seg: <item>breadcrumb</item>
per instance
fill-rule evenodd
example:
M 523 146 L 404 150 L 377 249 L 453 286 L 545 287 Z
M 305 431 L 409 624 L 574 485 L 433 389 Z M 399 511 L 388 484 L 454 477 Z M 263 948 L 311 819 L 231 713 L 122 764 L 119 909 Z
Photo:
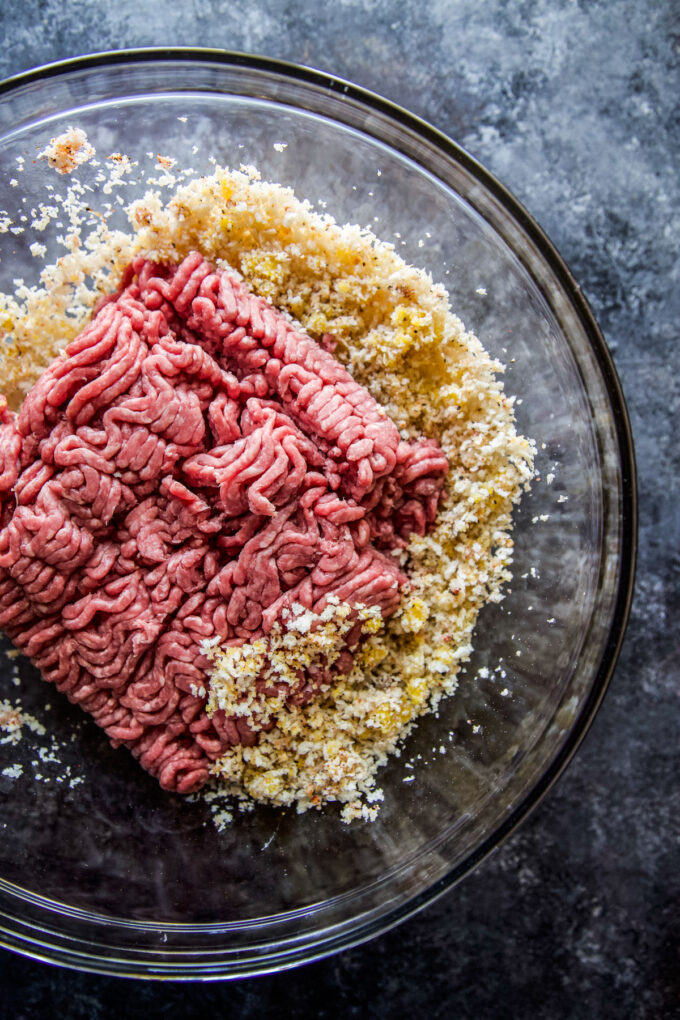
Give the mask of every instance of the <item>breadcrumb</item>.
M 47 158 L 49 165 L 61 174 L 70 174 L 79 166 L 91 159 L 95 152 L 93 146 L 89 144 L 86 133 L 81 129 L 70 127 L 64 133 L 51 139 L 50 144 L 39 154 L 39 158 Z

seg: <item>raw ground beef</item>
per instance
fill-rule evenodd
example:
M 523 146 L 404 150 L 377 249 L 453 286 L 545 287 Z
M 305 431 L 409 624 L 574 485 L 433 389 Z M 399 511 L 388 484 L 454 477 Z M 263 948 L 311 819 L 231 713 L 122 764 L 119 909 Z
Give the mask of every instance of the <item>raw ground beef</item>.
M 0 397 L 0 626 L 55 686 L 92 715 L 116 746 L 124 743 L 164 788 L 190 793 L 206 782 L 210 764 L 232 744 L 254 744 L 258 726 L 244 717 L 206 716 L 204 691 L 209 663 L 199 647 L 206 638 L 238 644 L 266 635 L 294 601 L 318 613 L 331 593 L 345 602 L 379 606 L 384 618 L 395 612 L 405 577 L 390 554 L 414 533 L 424 534 L 434 519 L 448 462 L 434 439 L 405 442 L 376 402 L 329 353 L 227 271 L 217 270 L 194 252 L 177 267 L 136 259 L 126 272 L 119 292 L 102 303 L 88 327 L 42 375 L 15 416 Z M 307 671 L 287 693 L 293 705 L 313 699 L 329 671 Z

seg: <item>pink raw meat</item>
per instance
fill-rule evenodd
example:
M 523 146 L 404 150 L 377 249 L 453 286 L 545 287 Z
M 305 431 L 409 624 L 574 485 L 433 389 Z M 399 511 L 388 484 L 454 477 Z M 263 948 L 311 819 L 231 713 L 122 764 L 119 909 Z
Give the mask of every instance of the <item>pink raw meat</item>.
M 216 270 L 196 252 L 174 267 L 137 259 L 127 269 L 119 292 L 102 303 L 90 324 L 44 372 L 15 416 L 0 396 L 0 626 L 53 684 L 92 715 L 116 746 L 124 743 L 164 788 L 186 793 L 197 789 L 208 779 L 210 763 L 231 745 L 256 743 L 258 726 L 218 712 L 211 720 L 205 712 L 208 661 L 199 648 L 205 638 L 238 645 L 266 634 L 294 601 L 319 613 L 332 593 L 345 602 L 379 606 L 385 619 L 395 611 L 406 578 L 389 554 L 413 533 L 424 534 L 435 517 L 448 462 L 434 439 L 405 442 L 378 404 L 329 353 L 227 271 Z M 305 704 L 330 678 L 328 669 L 315 668 L 286 690 L 291 704 Z M 347 668 L 350 656 L 342 654 L 339 668 Z

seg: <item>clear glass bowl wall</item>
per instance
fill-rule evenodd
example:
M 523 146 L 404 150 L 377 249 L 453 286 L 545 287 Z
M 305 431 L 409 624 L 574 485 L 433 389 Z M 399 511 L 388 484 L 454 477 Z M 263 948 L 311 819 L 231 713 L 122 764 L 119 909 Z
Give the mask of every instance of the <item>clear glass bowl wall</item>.
M 323 202 L 337 220 L 370 224 L 381 238 L 397 242 L 399 253 L 448 287 L 453 308 L 492 354 L 507 364 L 505 388 L 518 397 L 518 427 L 538 443 L 540 477 L 516 514 L 515 580 L 504 602 L 484 609 L 477 627 L 474 654 L 455 696 L 422 723 L 379 777 L 386 798 L 376 823 L 343 825 L 334 811 L 304 815 L 258 808 L 217 833 L 206 805 L 163 793 L 124 750 L 113 751 L 99 730 L 40 680 L 28 662 L 20 661 L 22 703 L 66 742 L 74 732 L 67 759 L 86 779 L 75 788 L 32 781 L 30 741 L 0 749 L 1 765 L 24 761 L 26 775 L 17 781 L 0 777 L 0 941 L 13 949 L 80 968 L 150 976 L 230 976 L 285 967 L 369 937 L 405 916 L 464 875 L 497 844 L 547 788 L 577 744 L 601 698 L 619 646 L 629 598 L 634 542 L 633 465 L 625 409 L 604 344 L 577 287 L 545 237 L 500 185 L 460 149 L 414 118 L 366 93 L 320 74 L 266 61 L 203 52 L 130 54 L 54 67 L 6 86 L 0 98 L 0 206 L 11 211 L 44 199 L 44 180 L 62 184 L 35 156 L 51 137 L 71 124 L 82 126 L 101 155 L 120 150 L 148 164 L 147 152 L 168 154 L 206 173 L 210 156 L 225 165 L 255 164 L 265 178 L 293 186 L 299 196 Z M 28 253 L 29 233 L 1 237 L 0 287 L 11 290 L 14 277 L 35 283 L 40 266 Z M 0 697 L 15 697 L 8 659 L 0 659 Z M 14 175 L 15 157 L 24 156 L 24 173 Z M 416 771 L 405 772 L 405 762 L 421 755 Z M 501 683 L 494 669 L 500 662 L 507 673 Z M 45 239 L 54 255 L 56 231 Z

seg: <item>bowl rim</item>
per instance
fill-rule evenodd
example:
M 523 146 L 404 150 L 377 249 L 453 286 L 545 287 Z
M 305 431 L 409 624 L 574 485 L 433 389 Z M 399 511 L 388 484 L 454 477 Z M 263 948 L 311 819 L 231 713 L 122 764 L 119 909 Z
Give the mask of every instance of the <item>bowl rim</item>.
M 278 74 L 284 78 L 334 92 L 391 119 L 421 138 L 469 172 L 503 207 L 536 248 L 572 306 L 597 363 L 608 398 L 621 473 L 620 568 L 606 641 L 600 662 L 578 716 L 558 752 L 538 780 L 496 829 L 456 866 L 418 894 L 379 917 L 359 923 L 355 929 L 335 936 L 327 929 L 326 938 L 255 966 L 231 970 L 225 959 L 210 973 L 178 962 L 182 972 L 147 964 L 142 960 L 124 960 L 103 956 L 85 959 L 81 953 L 30 934 L 9 932 L 0 918 L 0 946 L 41 961 L 102 974 L 180 980 L 220 980 L 253 974 L 278 972 L 360 944 L 387 931 L 413 915 L 451 889 L 506 840 L 542 800 L 569 763 L 586 735 L 608 688 L 622 647 L 633 598 L 637 553 L 637 478 L 632 430 L 622 387 L 609 349 L 588 302 L 567 264 L 533 216 L 504 184 L 463 147 L 426 120 L 374 92 L 331 73 L 289 61 L 256 54 L 205 47 L 144 47 L 94 52 L 45 64 L 0 80 L 0 102 L 9 93 L 33 83 L 93 68 L 138 63 L 210 63 L 227 67 Z M 27 898 L 36 905 L 53 903 L 31 893 Z M 191 929 L 213 929 L 215 925 L 190 925 Z M 90 919 L 105 920 L 87 912 Z M 164 924 L 163 928 L 185 927 Z

